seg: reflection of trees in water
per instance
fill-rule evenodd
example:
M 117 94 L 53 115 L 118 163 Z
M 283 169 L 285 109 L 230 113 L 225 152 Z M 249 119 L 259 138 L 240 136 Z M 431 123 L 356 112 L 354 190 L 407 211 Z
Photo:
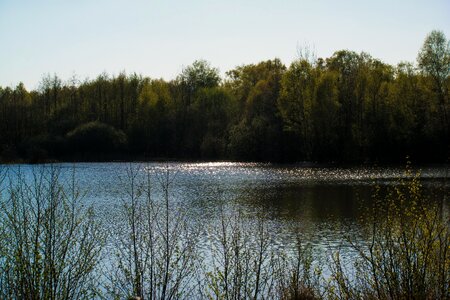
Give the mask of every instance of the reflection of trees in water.
M 328 220 L 339 220 L 356 219 L 358 216 L 358 207 L 370 199 L 370 190 L 367 186 L 329 185 L 322 184 L 312 185 L 302 185 L 289 184 L 270 187 L 263 187 L 255 188 L 247 192 L 245 197 L 240 198 L 243 204 L 255 207 L 259 207 L 273 215 L 274 218 L 295 220 L 306 222 L 325 222 Z

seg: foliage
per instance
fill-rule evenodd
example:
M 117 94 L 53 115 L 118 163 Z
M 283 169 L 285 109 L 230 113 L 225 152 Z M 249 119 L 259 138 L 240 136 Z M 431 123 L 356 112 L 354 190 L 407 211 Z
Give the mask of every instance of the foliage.
M 99 122 L 89 122 L 78 127 L 68 133 L 67 134 L 68 143 L 75 152 L 87 153 L 105 153 L 118 151 L 125 148 L 127 141 L 127 137 L 122 131 L 114 129 L 113 127 Z
M 218 86 L 220 79 L 217 69 L 210 66 L 209 63 L 203 60 L 197 60 L 190 66 L 184 68 L 178 79 L 182 86 L 186 87 L 189 92 L 193 93 L 203 88 L 210 88 Z
M 448 299 L 450 295 L 450 234 L 448 223 L 439 204 L 429 201 L 422 196 L 419 174 L 415 174 L 408 168 L 406 172 L 407 179 L 402 179 L 383 196 L 379 194 L 379 187 L 374 194 L 374 205 L 372 209 L 368 210 L 363 220 L 365 235 L 360 238 L 348 238 L 358 258 L 354 262 L 355 275 L 350 275 L 344 271 L 339 253 L 334 255 L 333 282 L 335 289 L 330 289 L 331 298 L 398 299 Z
M 448 108 L 449 104 L 449 87 L 450 65 L 450 41 L 447 40 L 443 32 L 434 30 L 427 36 L 418 56 L 418 60 L 419 66 L 423 72 L 430 76 L 433 86 L 433 91 L 436 95 L 440 115 L 444 133 L 448 136 L 449 132 Z
M 133 74 L 121 73 L 114 77 L 104 73 L 92 80 L 79 81 L 74 77 L 65 83 L 55 75 L 45 75 L 37 90 L 28 91 L 23 84 L 0 89 L 0 157 L 3 161 L 22 159 L 37 161 L 48 159 L 109 159 L 107 152 L 121 152 L 123 156 L 132 158 L 225 159 L 280 162 L 312 161 L 323 162 L 399 162 L 408 154 L 418 162 L 445 162 L 449 156 L 449 123 L 450 51 L 449 42 L 442 31 L 433 31 L 426 37 L 417 59 L 417 64 L 403 62 L 396 66 L 391 66 L 365 53 L 341 50 L 326 58 L 316 58 L 308 52 L 287 67 L 278 59 L 239 66 L 226 72 L 226 78 L 221 78 L 219 71 L 204 60 L 199 60 L 184 68 L 175 80 L 152 79 Z M 85 140 L 80 143 L 72 141 L 75 133 Z M 81 146 L 77 151 L 86 153 L 80 156 L 74 155 L 74 146 Z

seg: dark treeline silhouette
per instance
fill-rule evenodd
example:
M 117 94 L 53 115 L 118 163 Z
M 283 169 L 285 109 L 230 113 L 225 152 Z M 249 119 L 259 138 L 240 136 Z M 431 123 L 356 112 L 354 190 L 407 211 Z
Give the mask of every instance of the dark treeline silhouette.
M 22 160 L 39 161 L 51 159 L 64 160 L 154 159 L 163 158 L 188 159 L 222 159 L 285 162 L 306 161 L 331 162 L 400 162 L 409 154 L 416 162 L 443 162 L 449 159 L 449 124 L 450 50 L 449 42 L 441 31 L 432 31 L 426 38 L 418 56 L 417 64 L 403 63 L 393 66 L 372 57 L 368 54 L 342 50 L 325 59 L 303 54 L 287 68 L 279 59 L 240 66 L 226 73 L 225 79 L 220 77 L 218 70 L 201 60 L 185 68 L 175 80 L 152 79 L 135 74 L 128 75 L 124 73 L 112 77 L 103 73 L 95 79 L 80 82 L 75 79 L 64 82 L 55 75 L 43 78 L 37 90 L 27 91 L 22 82 L 16 88 L 0 88 L 0 161 Z

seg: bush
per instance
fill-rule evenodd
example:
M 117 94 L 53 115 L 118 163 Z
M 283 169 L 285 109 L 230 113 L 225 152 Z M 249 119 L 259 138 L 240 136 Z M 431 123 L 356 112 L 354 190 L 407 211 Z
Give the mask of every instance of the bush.
M 168 167 L 163 171 L 154 173 L 149 167 L 145 168 L 142 175 L 140 167 L 135 168 L 130 164 L 126 171 L 126 175 L 120 178 L 123 185 L 119 209 L 119 220 L 113 220 L 115 237 L 108 255 L 117 258 L 105 272 L 110 281 L 106 289 L 108 298 L 115 299 L 188 299 L 195 298 L 193 287 L 196 283 L 195 279 L 198 250 L 197 246 L 199 239 L 200 227 L 188 223 L 188 213 L 182 204 L 173 202 L 170 196 L 170 191 L 175 175 L 171 174 Z M 153 189 L 159 190 L 161 197 L 155 198 L 153 194 Z M 151 180 L 152 175 L 157 178 L 158 183 L 155 187 Z
M 41 134 L 24 140 L 20 145 L 19 150 L 21 157 L 25 158 L 32 163 L 36 163 L 49 160 L 48 159 L 61 157 L 65 153 L 67 152 L 67 142 L 64 136 L 54 136 L 46 134 Z
M 127 144 L 127 138 L 124 132 L 120 130 L 118 130 L 111 126 L 97 121 L 83 124 L 71 131 L 67 135 L 68 141 L 73 151 L 81 153 L 115 153 L 125 149 Z
M 20 171 L 7 171 L 0 169 L 0 299 L 91 299 L 97 296 L 97 279 L 94 275 L 98 264 L 104 240 L 92 208 L 85 206 L 73 173 L 71 183 L 63 184 L 60 178 L 60 169 L 54 166 L 35 168 L 30 176 Z
M 394 187 L 390 188 L 385 196 L 381 196 L 379 190 L 373 195 L 375 202 L 374 207 L 369 210 L 363 220 L 365 232 L 361 239 L 350 237 L 349 241 L 356 252 L 354 263 L 355 275 L 345 273 L 338 252 L 334 257 L 334 271 L 333 277 L 336 289 L 331 298 L 395 299 L 450 299 L 450 232 L 446 218 L 440 206 L 423 197 L 419 180 L 419 174 L 413 174 L 411 170 L 407 168 L 406 179 L 401 179 Z

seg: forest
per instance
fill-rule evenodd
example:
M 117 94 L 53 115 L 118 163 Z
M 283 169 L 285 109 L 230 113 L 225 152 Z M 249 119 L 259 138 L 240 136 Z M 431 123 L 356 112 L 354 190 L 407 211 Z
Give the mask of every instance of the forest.
M 44 75 L 38 88 L 29 92 L 21 82 L 15 87 L 0 87 L 0 161 L 7 162 L 142 160 L 224 160 L 272 162 L 369 163 L 383 163 L 402 162 L 407 155 L 417 162 L 436 163 L 449 162 L 449 126 L 450 44 L 443 32 L 434 30 L 427 35 L 418 54 L 416 63 L 402 62 L 394 66 L 366 54 L 343 49 L 326 58 L 316 58 L 313 52 L 300 51 L 297 59 L 287 66 L 277 59 L 239 66 L 221 76 L 219 70 L 204 60 L 199 60 L 184 68 L 174 80 L 153 79 L 134 73 L 128 74 L 124 72 L 114 76 L 104 73 L 95 78 L 81 81 L 75 77 L 64 81 L 56 75 Z

